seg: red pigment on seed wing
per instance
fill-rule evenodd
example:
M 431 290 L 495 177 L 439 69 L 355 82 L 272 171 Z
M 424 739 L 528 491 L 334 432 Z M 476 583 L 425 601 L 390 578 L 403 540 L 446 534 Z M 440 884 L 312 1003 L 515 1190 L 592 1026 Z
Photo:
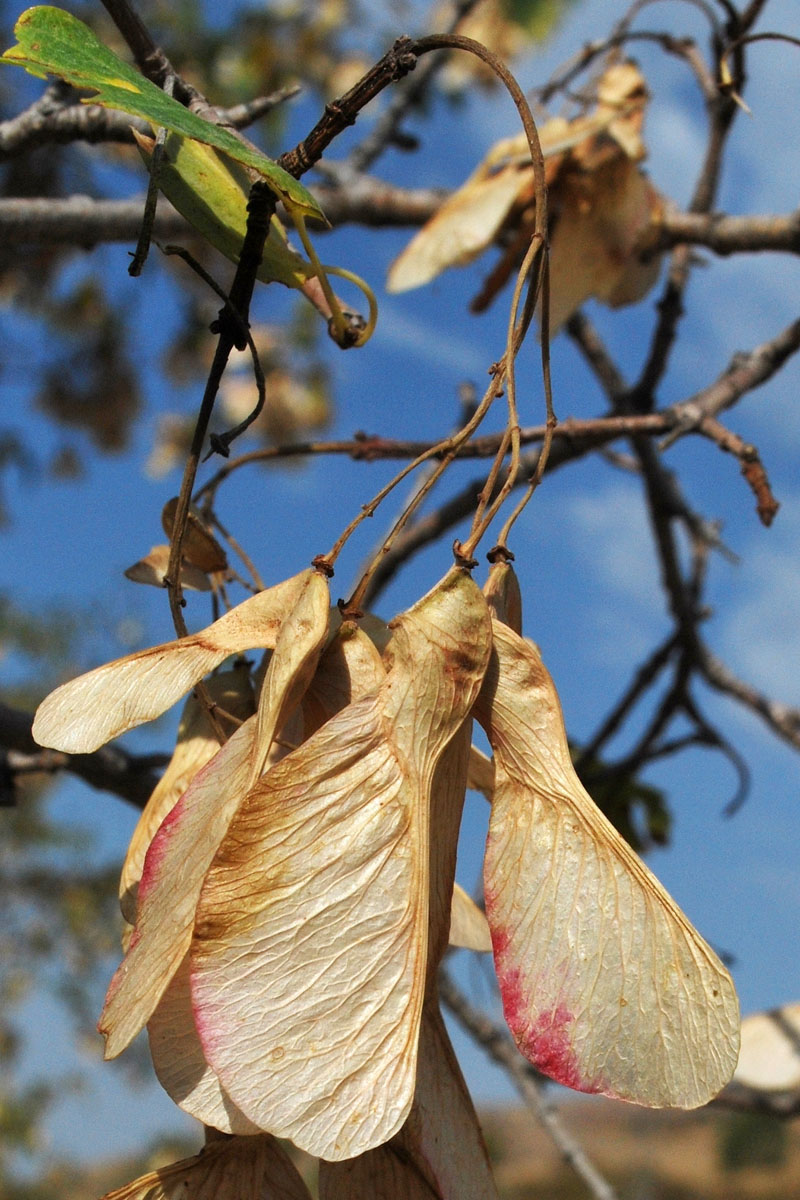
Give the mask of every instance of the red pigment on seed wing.
M 143 865 L 138 892 L 138 904 L 141 905 L 142 900 L 158 876 L 164 858 L 168 848 L 169 841 L 175 826 L 179 824 L 185 812 L 185 806 L 182 797 L 163 820 L 148 848 Z
M 195 1028 L 204 1051 L 206 1055 L 213 1055 L 224 1040 L 224 1032 L 221 1028 L 214 1008 L 210 1004 L 203 1005 L 202 995 L 198 1001 L 195 988 L 190 986 L 191 1007 Z
M 569 1032 L 569 1027 L 574 1021 L 574 1015 L 564 1006 L 558 1006 L 550 1012 L 541 1014 L 525 1033 L 519 1044 L 522 1052 L 541 1071 L 559 1083 L 582 1092 L 596 1093 L 604 1090 L 602 1084 L 595 1080 L 587 1080 L 583 1078 Z

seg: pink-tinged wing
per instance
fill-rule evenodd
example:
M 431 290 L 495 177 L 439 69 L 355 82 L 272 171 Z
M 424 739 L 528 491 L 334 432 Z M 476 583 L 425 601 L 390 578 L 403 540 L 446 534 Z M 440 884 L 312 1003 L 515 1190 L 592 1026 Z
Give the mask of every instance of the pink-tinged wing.
M 280 726 L 289 723 L 292 706 L 296 708 L 311 677 L 326 637 L 328 621 L 328 589 L 326 580 L 316 572 L 309 572 L 291 610 L 286 613 L 269 663 L 256 716 L 240 727 L 166 817 L 147 852 L 138 898 L 136 927 L 126 956 L 111 983 L 99 1027 L 106 1036 L 106 1057 L 120 1053 L 148 1019 L 189 947 L 196 905 L 207 869 L 239 805 L 272 752 L 284 753 L 273 737 Z
M 273 647 L 281 625 L 313 571 L 306 571 L 243 602 L 199 633 L 126 656 L 87 673 L 58 687 L 38 707 L 32 731 L 37 743 L 69 753 L 87 753 L 140 724 L 160 716 L 229 655 L 252 649 Z
M 189 1114 L 207 1125 L 227 1133 L 255 1133 L 259 1130 L 241 1113 L 221 1086 L 217 1077 L 206 1061 L 195 1027 L 189 987 L 188 955 L 177 971 L 148 1023 L 151 1056 L 157 1077 L 171 1098 Z M 321 658 L 302 705 L 303 713 L 299 741 L 310 724 L 314 730 L 353 700 L 378 689 L 386 674 L 378 651 L 365 633 L 346 622 L 339 626 Z
M 262 779 L 241 807 L 207 877 L 199 905 L 190 958 L 196 1023 L 206 1058 L 235 1104 L 255 1123 L 321 1157 L 337 1160 L 359 1154 L 392 1137 L 408 1113 L 414 1090 L 418 1034 L 427 964 L 430 794 L 436 765 L 474 700 L 488 657 L 488 615 L 481 594 L 464 572 L 454 572 L 396 624 L 388 676 L 377 692 L 348 706 Z
M 147 1026 L 151 1057 L 157 1078 L 172 1100 L 187 1113 L 208 1126 L 229 1134 L 253 1135 L 261 1132 L 237 1107 L 221 1086 L 219 1080 L 206 1061 L 195 1027 L 190 992 L 188 953 L 164 993 Z
M 310 1194 L 284 1149 L 271 1136 L 263 1134 L 255 1137 L 239 1137 L 209 1142 L 199 1154 L 151 1172 L 124 1186 L 106 1194 L 101 1200 L 268 1200 L 311 1200 Z
M 146 1024 L 187 951 L 191 938 L 195 911 L 204 876 L 248 787 L 254 748 L 256 720 L 254 715 L 236 731 L 211 762 L 196 775 L 191 785 L 164 820 L 148 849 L 139 886 L 136 925 L 126 956 L 111 981 L 98 1028 L 106 1037 L 105 1057 L 112 1058 L 121 1052 Z
M 218 753 L 220 746 L 204 707 L 196 697 L 190 696 L 186 701 L 179 728 L 176 746 L 171 759 L 139 818 L 128 848 L 122 870 L 119 888 L 120 902 L 124 918 L 131 925 L 135 924 L 138 887 L 147 851 L 161 823 L 188 788 L 196 774 Z M 255 711 L 248 667 L 240 665 L 231 670 L 218 672 L 208 679 L 206 685 L 212 700 L 228 713 L 243 722 Z
M 320 1162 L 319 1200 L 497 1200 L 497 1194 L 479 1125 L 435 1000 L 425 1004 L 421 1027 L 417 1087 L 409 1117 L 398 1134 L 387 1143 L 355 1158 L 339 1163 Z
M 493 656 L 476 710 L 494 749 L 496 779 L 484 873 L 486 904 L 506 1019 L 523 1054 L 547 1075 L 577 1090 L 600 1093 L 650 1106 L 691 1108 L 704 1104 L 725 1085 L 736 1065 L 739 1035 L 738 1004 L 729 974 L 648 869 L 595 806 L 573 771 L 557 693 L 536 649 L 498 621 L 493 622 Z

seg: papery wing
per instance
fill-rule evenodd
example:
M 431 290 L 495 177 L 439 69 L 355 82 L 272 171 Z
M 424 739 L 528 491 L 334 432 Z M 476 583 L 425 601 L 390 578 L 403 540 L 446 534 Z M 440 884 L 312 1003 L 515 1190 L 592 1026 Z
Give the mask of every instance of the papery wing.
M 105 1057 L 112 1058 L 122 1051 L 149 1019 L 188 948 L 203 878 L 229 825 L 246 792 L 250 777 L 255 742 L 256 716 L 245 722 L 198 775 L 164 820 L 147 851 L 138 893 L 137 922 L 126 956 L 111 981 L 98 1028 L 106 1037 Z
M 356 1158 L 338 1163 L 320 1162 L 319 1188 L 321 1200 L 498 1200 L 486 1149 L 476 1116 L 436 1003 L 428 1002 L 422 1018 L 417 1086 L 411 1112 L 400 1132 L 387 1143 Z
M 492 942 L 486 915 L 476 902 L 456 883 L 453 890 L 449 939 L 450 946 L 482 952 L 492 951 Z
M 481 793 L 491 803 L 494 789 L 494 761 L 473 745 L 470 750 L 467 784 L 467 788 Z
M 660 267 L 660 256 L 655 253 L 642 262 L 645 239 L 655 224 L 661 208 L 661 198 L 636 164 L 621 151 L 611 161 L 593 173 L 572 172 L 564 177 L 554 201 L 560 208 L 551 243 L 550 265 L 551 279 L 550 328 L 553 335 L 577 308 L 592 296 L 616 307 L 638 301 L 656 284 Z
M 188 953 L 175 973 L 148 1023 L 147 1028 L 152 1061 L 157 1078 L 171 1099 L 188 1114 L 206 1125 L 230 1134 L 252 1135 L 261 1132 L 237 1107 L 221 1086 L 218 1078 L 206 1061 L 195 1026 L 190 991 Z
M 475 698 L 488 656 L 488 618 L 483 598 L 464 572 L 454 572 L 395 625 L 389 674 L 378 692 L 348 706 L 267 775 L 246 798 L 203 886 L 191 955 L 195 1020 L 207 1060 L 234 1101 L 251 1120 L 323 1158 L 340 1159 L 358 1154 L 390 1138 L 407 1115 L 414 1089 L 418 1032 L 427 962 L 430 792 L 437 763 Z
M 743 1020 L 741 1030 L 741 1049 L 733 1083 L 765 1093 L 798 1092 L 800 1088 L 800 1003 L 793 1003 L 771 1010 L 750 1015 Z
M 87 673 L 56 688 L 38 707 L 32 731 L 37 743 L 69 753 L 88 753 L 123 733 L 162 714 L 229 655 L 251 649 L 273 647 L 280 627 L 312 571 L 308 571 L 251 597 L 199 633 L 126 656 Z
M 256 721 L 255 749 L 249 785 L 255 784 L 266 765 L 277 732 L 285 723 L 291 712 L 297 708 L 315 672 L 328 633 L 330 596 L 326 577 L 321 572 L 313 571 L 308 573 L 298 596 L 282 623 L 275 642 L 275 649 L 267 667 L 259 699 Z
M 490 245 L 521 191 L 528 187 L 530 172 L 516 164 L 511 164 L 488 176 L 480 170 L 449 198 L 418 233 L 391 266 L 386 284 L 388 292 L 402 292 L 428 283 L 446 268 L 469 263 Z
M 543 1072 L 568 1086 L 652 1106 L 696 1107 L 710 1100 L 732 1075 L 738 1052 L 738 1004 L 729 974 L 648 869 L 595 806 L 573 771 L 557 694 L 535 648 L 498 622 L 493 622 L 493 657 L 476 710 L 488 733 L 495 755 L 496 779 L 485 865 L 485 896 L 506 1019 L 522 1052 Z
M 147 850 L 161 823 L 187 789 L 194 777 L 219 751 L 220 744 L 210 724 L 205 708 L 196 697 L 192 696 L 186 701 L 179 728 L 177 743 L 171 759 L 139 818 L 128 848 L 122 870 L 119 891 L 122 911 L 127 923 L 134 925 L 136 918 L 136 897 Z M 211 676 L 206 685 L 212 700 L 229 714 L 242 721 L 253 713 L 254 703 L 248 669 L 242 666 Z
M 117 1055 L 146 1022 L 189 946 L 196 905 L 204 875 L 241 801 L 270 759 L 277 730 L 288 722 L 310 680 L 327 633 L 329 596 L 326 579 L 314 571 L 308 572 L 295 603 L 284 617 L 266 673 L 256 716 L 240 727 L 166 817 L 147 853 L 138 898 L 136 929 L 124 960 L 111 983 L 99 1027 L 107 1036 L 106 1057 Z
M 342 624 L 321 657 L 315 674 L 303 698 L 303 712 L 305 733 L 308 737 L 334 715 L 353 701 L 378 690 L 385 678 L 386 672 L 379 651 L 369 636 L 349 620 Z
M 419 798 L 411 790 L 385 737 L 377 698 L 368 698 L 347 708 L 269 774 L 248 796 L 207 877 L 199 905 L 191 958 L 195 1020 L 206 1058 L 237 1105 L 257 1124 L 323 1157 L 348 1157 L 394 1133 L 410 1104 L 416 1060 L 416 1029 L 424 981 L 427 865 L 420 830 Z
M 260 1200 L 267 1197 L 283 1200 L 311 1200 L 310 1194 L 293 1164 L 281 1146 L 269 1135 L 262 1134 L 256 1137 L 239 1137 L 211 1142 L 197 1155 L 151 1172 L 128 1184 L 105 1195 L 101 1200 Z

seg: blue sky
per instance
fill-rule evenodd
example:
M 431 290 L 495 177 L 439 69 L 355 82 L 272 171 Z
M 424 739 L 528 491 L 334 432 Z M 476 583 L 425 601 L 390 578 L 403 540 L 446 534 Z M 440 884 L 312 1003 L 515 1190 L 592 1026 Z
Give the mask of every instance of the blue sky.
M 674 815 L 673 843 L 650 857 L 650 865 L 711 943 L 735 956 L 734 974 L 745 1013 L 800 998 L 796 931 L 800 926 L 800 759 L 750 715 L 720 697 L 702 696 L 707 712 L 724 727 L 753 770 L 747 805 L 730 821 L 720 815 L 736 785 L 731 769 L 719 756 L 694 750 L 651 769 L 647 778 L 668 791 Z M 578 740 L 590 734 L 645 652 L 669 627 L 637 480 L 595 460 L 551 476 L 529 506 L 513 541 L 525 604 L 525 632 L 537 641 L 559 688 L 569 731 Z M 800 704 L 800 521 L 798 367 L 794 362 L 773 383 L 744 400 L 728 418 L 732 428 L 758 445 L 782 508 L 771 530 L 762 528 L 736 464 L 705 443 L 679 443 L 667 456 L 699 511 L 723 522 L 723 537 L 739 561 L 711 560 L 708 640 L 735 671 L 788 704 Z M 128 455 L 94 462 L 79 483 L 21 483 L 11 502 L 13 522 L 3 536 L 15 595 L 32 603 L 92 597 L 92 629 L 86 636 L 87 666 L 137 644 L 166 640 L 172 632 L 164 595 L 127 583 L 120 573 L 160 538 L 160 510 L 177 488 L 177 476 L 155 481 L 144 474 L 160 410 L 190 410 L 198 397 L 159 389 L 154 369 L 148 409 Z M 324 350 L 336 384 L 336 435 L 349 436 L 355 429 L 424 437 L 452 427 L 458 385 L 465 377 L 481 388 L 486 369 L 504 348 L 504 304 L 480 320 L 466 313 L 483 265 L 447 273 L 425 290 L 386 298 L 381 288 L 388 264 L 410 235 L 350 229 L 326 236 L 323 259 L 356 267 L 377 289 L 382 313 L 375 339 L 361 353 Z M 243 472 L 223 498 L 222 511 L 270 581 L 288 576 L 329 545 L 357 507 L 376 491 L 389 469 L 336 459 L 295 470 Z M 800 288 L 797 262 L 750 256 L 711 264 L 694 275 L 679 348 L 662 399 L 682 400 L 724 368 L 734 350 L 748 348 L 796 318 Z M 750 115 L 737 121 L 719 205 L 730 212 L 786 212 L 796 207 L 800 173 L 796 155 L 787 156 L 797 76 L 796 51 L 769 45 L 753 48 Z M 183 1120 L 157 1088 L 135 1091 L 120 1064 L 100 1067 L 99 1037 L 90 1093 L 56 1106 L 49 1127 L 52 1151 L 86 1157 L 139 1144 L 143 1134 Z M 413 184 L 455 184 L 464 178 L 493 141 L 516 131 L 513 109 L 505 97 L 481 94 L 454 110 L 437 104 L 418 156 L 389 155 L 376 172 Z M 655 97 L 646 130 L 653 182 L 679 204 L 686 203 L 703 130 L 702 106 L 683 68 L 646 47 L 639 56 Z M 133 325 L 147 317 L 145 354 L 157 365 L 160 346 L 174 324 L 174 296 L 155 263 L 140 282 L 128 279 L 126 245 L 102 250 L 104 269 L 116 274 Z M 136 814 L 69 781 L 53 795 L 54 811 L 95 829 L 104 853 L 121 857 Z M 523 85 L 533 86 L 583 42 L 606 31 L 622 8 L 611 0 L 586 0 L 570 13 L 553 44 L 519 68 Z M 624 368 L 632 373 L 641 358 L 653 317 L 653 295 L 633 311 L 589 310 Z M 602 399 L 562 335 L 554 345 L 555 402 L 559 417 L 602 412 Z M 427 552 L 389 588 L 380 608 L 389 617 L 429 588 L 449 565 L 448 545 Z M 43 456 L 59 439 L 31 407 L 23 369 L 13 368 L 5 378 L 5 415 L 34 433 Z M 395 511 L 390 502 L 347 548 L 334 584 L 345 594 L 364 557 Z M 468 800 L 459 870 L 467 887 L 478 877 L 485 812 L 473 797 Z M 544 414 L 533 339 L 520 358 L 522 423 L 538 423 Z M 479 1102 L 511 1094 L 475 1051 L 464 1053 L 468 1080 Z M 31 1008 L 31 1023 L 57 1031 L 66 1059 L 78 1053 L 70 1029 L 42 997 Z M 655 3 L 638 24 L 662 28 L 697 19 L 691 8 Z M 255 318 L 273 321 L 291 310 L 287 292 L 272 288 L 258 297 Z M 5 320 L 3 330 L 20 352 L 37 353 L 36 334 L 26 322 Z M 775 0 L 766 7 L 768 27 L 791 29 L 797 18 L 794 0 Z M 316 114 L 298 104 L 291 129 L 300 135 Z M 192 599 L 187 618 L 197 627 L 207 620 L 203 600 Z M 29 1070 L 48 1064 L 41 1046 L 33 1049 Z M 133 735 L 131 746 L 153 746 L 153 734 Z M 452 479 L 472 479 L 475 467 L 457 468 Z M 75 259 L 76 277 L 97 260 Z M 170 725 L 162 723 L 156 740 L 167 745 Z M 466 983 L 478 968 L 460 965 Z M 142 185 L 131 173 L 124 186 Z

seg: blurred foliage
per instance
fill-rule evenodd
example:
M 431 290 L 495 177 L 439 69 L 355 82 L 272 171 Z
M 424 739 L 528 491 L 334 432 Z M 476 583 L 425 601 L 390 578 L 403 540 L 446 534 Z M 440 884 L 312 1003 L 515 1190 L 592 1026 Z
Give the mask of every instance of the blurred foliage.
M 83 430 L 97 449 L 111 454 L 126 450 L 132 426 L 141 408 L 138 378 L 126 348 L 125 323 L 96 280 L 86 279 L 62 298 L 44 302 L 41 313 L 54 332 L 62 336 L 63 349 L 57 362 L 46 368 L 36 403 L 39 409 L 59 424 Z
M 45 612 L 33 613 L 14 604 L 7 594 L 0 593 L 0 662 L 4 668 L 4 682 L 0 690 L 0 701 L 30 709 L 59 681 L 63 670 L 67 668 L 75 649 L 81 622 L 80 614 L 72 608 L 52 607 Z
M 22 1153 L 27 1157 L 41 1150 L 41 1120 L 51 1103 L 79 1084 L 79 1077 L 50 1068 L 45 1079 L 33 1076 L 24 1056 L 30 1029 L 28 1007 L 34 992 L 39 1003 L 47 992 L 85 1030 L 93 1025 L 93 1000 L 101 966 L 116 947 L 120 922 L 117 910 L 117 865 L 96 864 L 91 831 L 68 827 L 55 820 L 47 807 L 47 793 L 38 782 L 24 781 L 18 785 L 18 806 L 3 810 L 0 846 L 0 901 L 5 916 L 0 933 L 0 957 L 5 965 L 0 979 L 0 1051 L 4 1067 L 0 1083 L 0 1191 L 5 1196 L 14 1195 L 15 1164 Z

